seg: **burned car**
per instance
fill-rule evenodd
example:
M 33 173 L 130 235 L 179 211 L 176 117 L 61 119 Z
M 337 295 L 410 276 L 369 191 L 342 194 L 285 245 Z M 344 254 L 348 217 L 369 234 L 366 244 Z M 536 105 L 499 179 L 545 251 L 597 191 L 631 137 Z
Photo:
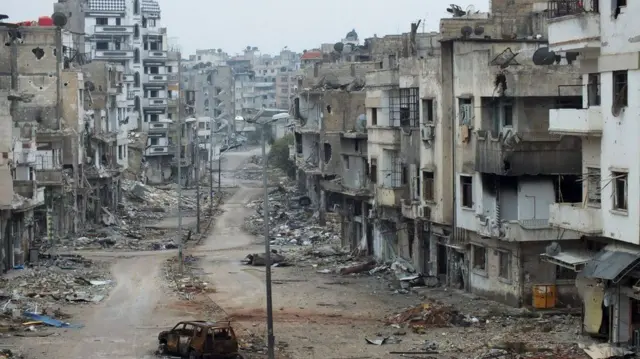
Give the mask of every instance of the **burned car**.
M 170 330 L 161 332 L 158 337 L 159 345 L 159 350 L 162 354 L 175 355 L 191 359 L 241 359 L 243 358 L 239 353 L 238 341 L 230 322 L 185 321 L 179 323 Z

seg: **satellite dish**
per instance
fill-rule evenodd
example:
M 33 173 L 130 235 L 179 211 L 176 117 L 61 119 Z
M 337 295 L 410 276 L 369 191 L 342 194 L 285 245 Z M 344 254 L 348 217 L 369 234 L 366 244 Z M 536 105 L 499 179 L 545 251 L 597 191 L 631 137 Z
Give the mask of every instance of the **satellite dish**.
M 535 65 L 553 65 L 556 60 L 556 55 L 554 51 L 550 51 L 548 47 L 541 47 L 535 51 L 532 57 L 532 60 Z
M 461 28 L 461 33 L 463 37 L 469 37 L 473 32 L 473 28 L 469 26 L 465 26 Z
M 68 20 L 66 15 L 60 12 L 55 12 L 51 17 L 53 21 L 53 24 L 57 27 L 64 27 L 67 23 Z
M 467 16 L 471 14 L 476 13 L 476 11 L 474 5 L 469 5 L 466 9 L 465 11 Z
M 474 35 L 479 36 L 483 34 L 484 32 L 484 27 L 478 25 L 478 26 L 475 27 L 473 31 Z
M 85 81 L 84 85 L 85 89 L 92 92 L 93 91 L 95 91 L 95 84 L 93 82 L 89 81 Z

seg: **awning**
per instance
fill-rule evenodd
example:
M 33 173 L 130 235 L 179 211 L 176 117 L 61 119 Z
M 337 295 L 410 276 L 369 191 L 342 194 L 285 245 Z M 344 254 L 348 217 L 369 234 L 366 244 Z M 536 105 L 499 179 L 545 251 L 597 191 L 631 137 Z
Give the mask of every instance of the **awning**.
M 540 256 L 542 260 L 553 264 L 573 270 L 577 272 L 582 270 L 583 266 L 588 262 L 593 259 L 596 253 L 587 251 L 573 251 L 569 250 L 567 251 L 563 251 L 555 255 L 550 255 L 546 253 L 541 254 Z
M 586 264 L 581 274 L 588 278 L 596 278 L 606 280 L 610 280 L 614 283 L 618 283 L 621 279 L 640 265 L 640 252 L 626 249 L 612 245 L 608 245 L 603 249 L 590 261 Z

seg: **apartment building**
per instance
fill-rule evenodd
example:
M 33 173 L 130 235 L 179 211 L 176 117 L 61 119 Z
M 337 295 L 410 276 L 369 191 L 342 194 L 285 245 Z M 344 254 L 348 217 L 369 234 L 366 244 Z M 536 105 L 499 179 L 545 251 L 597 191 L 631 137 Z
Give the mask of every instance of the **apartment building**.
M 563 245 L 547 255 L 546 259 L 567 270 L 580 272 L 576 285 L 583 294 L 585 311 L 584 328 L 588 334 L 605 334 L 612 343 L 636 345 L 639 333 L 636 313 L 640 299 L 636 288 L 639 278 L 636 268 L 640 262 L 640 236 L 638 224 L 639 206 L 637 199 L 639 191 L 638 177 L 639 165 L 636 160 L 639 145 L 635 135 L 639 130 L 636 120 L 640 103 L 637 96 L 632 95 L 638 91 L 640 72 L 638 55 L 640 46 L 634 39 L 640 30 L 634 16 L 640 8 L 636 2 L 614 1 L 554 1 L 549 3 L 549 52 L 553 55 L 567 56 L 572 53 L 579 56 L 581 102 L 570 107 L 549 109 L 549 132 L 564 135 L 581 137 L 582 160 L 580 164 L 582 196 L 569 202 L 553 204 L 550 209 L 550 223 L 559 230 L 579 232 L 590 248 L 580 251 Z M 605 309 L 602 304 L 609 295 L 614 299 Z
M 127 90 L 129 100 L 128 115 L 130 119 L 130 129 L 153 133 L 149 138 L 143 153 L 146 166 L 144 173 L 149 183 L 162 183 L 170 180 L 172 175 L 171 166 L 174 153 L 165 130 L 165 124 L 171 113 L 168 108 L 169 102 L 175 95 L 175 90 L 169 90 L 169 77 L 174 77 L 178 72 L 178 66 L 169 63 L 176 59 L 169 59 L 166 28 L 160 26 L 161 12 L 158 3 L 152 0 L 89 0 L 84 12 L 85 38 L 85 48 L 94 61 L 98 60 L 118 63 L 124 65 Z

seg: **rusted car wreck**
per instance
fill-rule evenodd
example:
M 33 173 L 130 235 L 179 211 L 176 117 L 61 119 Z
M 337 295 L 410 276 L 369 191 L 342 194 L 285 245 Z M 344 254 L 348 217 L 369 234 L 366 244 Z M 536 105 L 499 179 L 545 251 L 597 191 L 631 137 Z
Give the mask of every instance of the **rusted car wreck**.
M 162 354 L 177 355 L 184 358 L 195 359 L 242 359 L 239 350 L 238 341 L 230 322 L 185 321 L 179 323 L 170 330 L 161 332 L 158 337 L 159 345 L 159 350 Z

